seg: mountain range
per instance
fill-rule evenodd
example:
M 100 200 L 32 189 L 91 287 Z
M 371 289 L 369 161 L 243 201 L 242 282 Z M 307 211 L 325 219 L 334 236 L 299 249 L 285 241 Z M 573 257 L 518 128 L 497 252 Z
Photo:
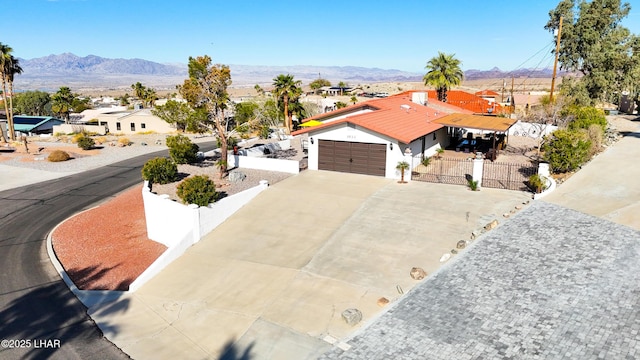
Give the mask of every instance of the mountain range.
M 88 89 L 119 89 L 130 88 L 131 84 L 139 81 L 146 86 L 158 89 L 175 89 L 176 85 L 181 84 L 187 76 L 187 64 L 164 64 L 141 59 L 112 59 L 91 55 L 80 57 L 70 53 L 61 54 L 31 59 L 19 59 L 23 72 L 15 77 L 15 89 L 55 91 L 61 86 L 70 86 L 73 90 Z M 269 66 L 230 65 L 233 83 L 237 87 L 251 87 L 256 84 L 269 85 L 278 74 L 290 74 L 305 85 L 321 76 L 333 83 L 343 81 L 351 85 L 363 83 L 386 82 L 421 82 L 424 74 L 388 69 L 370 68 L 350 66 L 309 66 L 305 65 L 287 66 Z M 465 79 L 471 80 L 489 78 L 522 77 L 551 77 L 550 69 L 539 70 L 523 69 L 511 72 L 505 72 L 497 68 L 489 70 L 465 70 Z

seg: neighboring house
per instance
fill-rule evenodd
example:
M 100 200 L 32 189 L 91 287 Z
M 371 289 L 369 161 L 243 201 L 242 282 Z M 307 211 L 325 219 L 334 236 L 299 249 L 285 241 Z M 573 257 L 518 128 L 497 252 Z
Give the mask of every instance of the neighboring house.
M 13 117 L 14 127 L 17 136 L 27 135 L 27 136 L 43 134 L 53 134 L 53 130 L 54 126 L 64 124 L 65 121 L 54 117 L 42 116 L 33 116 L 19 115 Z
M 150 109 L 142 109 L 140 110 L 136 110 L 114 114 L 102 115 L 97 117 L 99 123 L 101 124 L 105 122 L 110 133 L 134 134 L 141 132 L 172 133 L 176 131 L 175 127 L 158 117 L 152 114 Z
M 79 126 L 84 130 L 101 134 L 111 133 L 112 134 L 132 134 L 145 132 L 166 133 L 171 133 L 176 131 L 175 127 L 158 117 L 152 114 L 150 109 L 133 110 L 127 109 L 127 107 L 118 106 L 109 108 L 89 109 L 84 111 L 80 114 L 72 114 L 72 124 L 67 124 L 62 126 L 56 127 L 55 132 L 69 133 L 78 132 Z
M 499 101 L 503 96 L 500 94 L 492 90 L 482 90 L 475 93 L 474 94 L 474 95 L 486 100 L 490 103 L 492 104 L 498 102 L 496 103 L 500 103 L 503 101 Z
M 308 169 L 313 170 L 326 170 L 382 176 L 389 178 L 400 178 L 399 173 L 396 168 L 398 162 L 407 160 L 406 154 L 411 153 L 416 158 L 434 155 L 437 149 L 446 147 L 450 142 L 446 127 L 433 121 L 454 112 L 469 112 L 431 99 L 425 104 L 426 93 L 406 92 L 391 97 L 372 100 L 349 106 L 329 113 L 317 115 L 303 122 L 314 120 L 322 124 L 294 132 L 293 136 L 305 134 L 308 136 Z
M 447 104 L 448 104 L 479 114 L 498 114 L 503 113 L 505 109 L 498 103 L 483 97 L 460 90 L 449 90 L 447 93 Z M 427 90 L 426 92 L 430 101 L 437 99 L 437 94 L 436 90 Z

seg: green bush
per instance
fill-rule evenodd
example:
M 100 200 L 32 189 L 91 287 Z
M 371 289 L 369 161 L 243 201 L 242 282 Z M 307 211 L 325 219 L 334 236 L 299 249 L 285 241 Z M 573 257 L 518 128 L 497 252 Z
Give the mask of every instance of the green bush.
M 543 177 L 538 174 L 534 174 L 529 177 L 528 181 L 528 185 L 531 190 L 536 193 L 541 193 L 543 189 L 544 190 L 545 186 L 545 182 Z
M 429 157 L 424 157 L 421 162 L 423 166 L 427 167 L 430 163 L 431 162 L 431 158 Z
M 582 107 L 574 106 L 567 111 L 576 118 L 567 125 L 570 130 L 585 129 L 589 129 L 590 126 L 594 124 L 600 126 L 603 132 L 607 129 L 607 123 L 604 111 L 593 107 Z
M 235 137 L 232 136 L 227 139 L 227 149 L 232 151 L 233 147 L 237 145 L 239 141 L 236 137 Z M 220 139 L 218 137 L 217 142 L 217 146 L 219 149 L 222 145 L 222 143 Z
M 169 153 L 171 157 L 176 164 L 183 164 L 192 163 L 196 162 L 197 158 L 197 153 L 199 150 L 199 145 L 192 143 L 190 139 L 183 135 L 179 134 L 174 136 L 168 136 L 166 139 L 166 143 L 169 148 Z
M 217 199 L 218 195 L 216 191 L 214 182 L 206 176 L 198 175 L 186 179 L 178 185 L 177 192 L 178 197 L 186 204 L 195 204 L 201 206 L 206 206 L 213 202 Z
M 270 132 L 270 128 L 268 125 L 264 125 L 260 127 L 259 132 L 259 136 L 261 139 L 265 139 L 269 138 Z
M 85 136 L 78 138 L 77 143 L 78 147 L 84 150 L 89 150 L 94 147 L 95 143 L 94 139 L 90 137 L 86 136 Z
M 61 150 L 53 150 L 49 155 L 47 159 L 48 161 L 53 162 L 59 162 L 66 161 L 70 159 L 70 155 L 66 152 Z
M 551 139 L 543 147 L 544 154 L 543 159 L 548 162 L 551 168 L 554 173 L 562 173 L 574 171 L 587 161 L 590 157 L 591 143 L 584 131 L 558 130 L 551 134 Z
M 470 178 L 467 180 L 469 188 L 472 191 L 478 191 L 478 181 Z
M 149 181 L 150 183 L 165 184 L 175 181 L 177 177 L 177 165 L 172 161 L 170 159 L 158 157 L 150 160 L 145 163 L 142 170 L 142 175 L 143 179 Z

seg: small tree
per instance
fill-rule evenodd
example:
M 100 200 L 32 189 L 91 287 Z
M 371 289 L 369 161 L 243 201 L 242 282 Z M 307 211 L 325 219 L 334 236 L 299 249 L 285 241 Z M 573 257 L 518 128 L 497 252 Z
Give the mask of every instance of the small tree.
M 177 177 L 177 165 L 172 161 L 170 159 L 158 157 L 150 160 L 145 163 L 142 170 L 142 179 L 151 182 L 149 183 L 166 184 L 175 181 Z
M 196 162 L 197 158 L 197 153 L 199 150 L 199 145 L 192 143 L 190 139 L 186 136 L 179 134 L 174 136 L 167 136 L 166 143 L 169 148 L 169 153 L 174 162 L 178 164 L 183 164 L 192 163 Z
M 441 159 L 442 155 L 445 151 L 444 149 L 440 148 L 439 147 L 436 151 L 436 157 L 437 159 Z
M 406 183 L 405 179 L 404 181 L 404 176 L 405 170 L 409 169 L 410 168 L 410 164 L 408 162 L 404 161 L 400 161 L 395 168 L 401 171 L 401 181 L 400 179 L 399 183 Z
M 180 183 L 177 189 L 177 194 L 185 204 L 195 204 L 201 206 L 206 206 L 213 202 L 217 199 L 218 195 L 216 191 L 214 182 L 206 176 L 198 175 L 193 177 L 185 179 L 184 181 Z

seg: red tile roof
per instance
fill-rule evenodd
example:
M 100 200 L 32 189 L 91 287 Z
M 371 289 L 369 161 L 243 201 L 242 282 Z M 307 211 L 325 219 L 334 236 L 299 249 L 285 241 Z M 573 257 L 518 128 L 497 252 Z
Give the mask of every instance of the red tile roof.
M 488 108 L 493 108 L 492 113 L 497 114 L 501 113 L 505 111 L 498 103 L 492 103 L 487 100 L 473 94 L 458 90 L 449 90 L 447 93 L 447 103 L 437 101 L 437 94 L 436 90 L 409 90 L 395 96 L 410 94 L 416 92 L 420 92 L 427 93 L 429 103 L 430 102 L 435 102 L 452 106 L 459 110 L 455 112 L 462 112 L 459 108 L 466 110 L 471 113 L 488 113 Z
M 353 105 L 328 113 L 318 115 L 306 120 L 326 121 L 324 124 L 296 131 L 293 135 L 312 132 L 345 123 L 350 123 L 387 136 L 406 144 L 443 127 L 443 125 L 432 122 L 454 111 L 454 107 L 435 101 L 444 106 L 435 109 L 430 98 L 428 106 L 412 103 L 410 95 L 404 93 L 385 98 L 376 99 Z M 342 119 L 330 121 L 329 119 L 344 115 Z
M 500 94 L 492 90 L 488 90 L 482 90 L 475 93 L 474 94 L 474 95 L 479 96 L 500 96 Z

